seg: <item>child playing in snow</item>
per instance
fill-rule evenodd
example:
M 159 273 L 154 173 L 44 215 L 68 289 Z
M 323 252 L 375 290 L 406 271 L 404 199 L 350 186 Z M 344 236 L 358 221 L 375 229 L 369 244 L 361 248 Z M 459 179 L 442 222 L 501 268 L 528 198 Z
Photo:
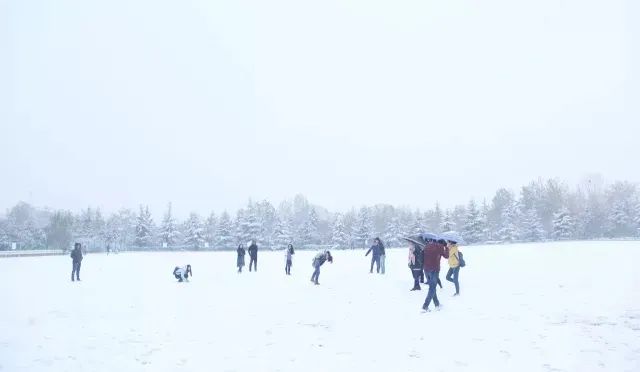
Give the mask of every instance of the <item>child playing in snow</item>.
M 173 274 L 179 282 L 187 281 L 188 283 L 189 279 L 189 276 L 192 276 L 192 272 L 191 265 L 190 266 L 189 264 L 184 267 L 175 267 Z

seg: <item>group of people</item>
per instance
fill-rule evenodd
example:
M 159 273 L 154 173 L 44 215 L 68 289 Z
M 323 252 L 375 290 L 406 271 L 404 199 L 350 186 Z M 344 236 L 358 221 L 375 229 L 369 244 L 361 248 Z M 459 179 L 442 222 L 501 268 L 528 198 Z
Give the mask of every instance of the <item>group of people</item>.
M 379 274 L 385 274 L 385 264 L 386 258 L 385 247 L 380 238 L 376 237 L 374 240 L 374 244 L 369 249 L 364 256 L 368 256 L 370 252 L 372 254 L 370 270 L 370 273 L 373 273 L 373 269 L 374 263 L 376 266 L 376 272 Z
M 256 241 L 252 240 L 248 250 L 247 250 L 250 258 L 249 269 L 250 273 L 252 271 L 252 267 L 257 273 L 257 269 L 258 247 Z M 246 252 L 243 244 L 241 243 L 237 249 L 237 261 L 238 273 L 242 273 L 242 269 L 245 265 L 245 256 Z
M 430 311 L 429 307 L 432 301 L 436 309 L 440 309 L 440 303 L 437 294 L 437 286 L 442 286 L 439 275 L 441 269 L 440 264 L 441 258 L 448 259 L 449 269 L 446 276 L 446 280 L 453 283 L 455 287 L 455 292 L 454 297 L 460 295 L 459 274 L 460 268 L 465 266 L 465 263 L 456 241 L 420 236 L 405 238 L 409 243 L 409 248 L 408 265 L 412 273 L 414 284 L 412 291 L 421 290 L 420 284 L 425 282 L 428 286 L 428 292 L 422 307 L 424 311 Z
M 445 279 L 455 285 L 455 296 L 460 295 L 460 289 L 459 276 L 460 268 L 465 266 L 464 258 L 458 247 L 457 241 L 450 239 L 444 239 L 434 236 L 417 235 L 403 239 L 409 242 L 408 265 L 411 271 L 414 284 L 411 291 L 421 290 L 420 284 L 428 284 L 428 292 L 422 307 L 424 311 L 428 311 L 432 301 L 438 310 L 440 305 L 437 293 L 437 286 L 443 287 L 440 278 L 440 262 L 443 257 L 448 260 L 449 268 Z M 385 263 L 386 259 L 385 246 L 379 238 L 375 238 L 374 243 L 365 254 L 365 256 L 372 255 L 371 260 L 370 273 L 373 273 L 373 267 L 376 266 L 376 273 L 385 274 Z M 246 251 L 242 243 L 237 247 L 237 263 L 238 273 L 242 273 L 242 269 L 245 265 L 245 256 L 247 252 L 250 258 L 249 271 L 257 271 L 258 245 L 254 239 Z M 312 260 L 312 266 L 314 270 L 310 281 L 319 286 L 320 267 L 326 262 L 333 263 L 333 258 L 329 250 L 318 253 Z M 74 248 L 71 252 L 72 264 L 71 281 L 80 281 L 80 270 L 83 257 L 82 247 L 80 243 L 75 243 Z M 191 264 L 181 267 L 175 267 L 173 274 L 180 282 L 187 281 L 192 274 Z M 285 251 L 285 275 L 291 275 L 292 260 L 295 253 L 293 245 L 289 244 Z
M 252 263 L 253 265 L 253 271 L 257 271 L 257 261 L 258 247 L 256 241 L 252 240 L 248 250 L 245 251 L 244 245 L 240 243 L 237 249 L 237 262 L 238 273 L 242 273 L 242 270 L 245 265 L 245 254 L 248 252 L 250 258 L 249 271 L 252 272 Z M 318 280 L 320 272 L 320 267 L 327 261 L 331 263 L 334 261 L 329 250 L 318 253 L 313 259 L 312 264 L 314 271 L 311 278 L 312 282 L 317 285 L 319 284 Z M 285 250 L 284 256 L 285 258 L 285 275 L 291 275 L 291 269 L 293 262 L 293 255 L 295 255 L 295 251 L 293 245 L 289 244 Z

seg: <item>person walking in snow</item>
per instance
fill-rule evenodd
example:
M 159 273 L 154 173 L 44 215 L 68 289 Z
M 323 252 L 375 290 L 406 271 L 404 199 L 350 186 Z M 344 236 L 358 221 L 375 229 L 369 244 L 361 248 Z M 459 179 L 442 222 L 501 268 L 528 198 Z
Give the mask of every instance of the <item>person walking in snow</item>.
M 420 283 L 420 276 L 423 272 L 423 268 L 422 264 L 418 260 L 416 254 L 417 249 L 418 245 L 412 242 L 409 242 L 409 248 L 408 265 L 411 271 L 414 282 L 413 289 L 412 287 L 411 291 L 421 290 Z
M 242 269 L 245 265 L 245 251 L 244 244 L 240 243 L 237 249 L 237 261 L 238 273 L 242 273 Z
M 328 251 L 318 253 L 314 258 L 312 262 L 312 266 L 314 267 L 314 271 L 312 275 L 311 280 L 315 285 L 319 285 L 318 281 L 320 273 L 320 268 L 326 261 L 333 262 L 333 259 L 331 255 L 330 251 L 326 250 Z
M 257 272 L 257 260 L 258 248 L 257 244 L 255 240 L 252 240 L 251 244 L 248 249 L 249 256 L 250 258 L 249 270 L 251 273 L 252 269 L 252 264 L 255 272 Z
M 440 262 L 441 258 L 449 258 L 449 251 L 447 246 L 440 241 L 429 240 L 426 245 L 423 252 L 424 256 L 424 270 L 426 274 L 427 283 L 429 287 L 428 293 L 422 308 L 425 311 L 430 311 L 429 307 L 432 300 L 437 310 L 439 309 L 440 303 L 437 296 L 438 274 L 440 270 Z
M 180 282 L 186 281 L 187 282 L 189 281 L 189 277 L 192 276 L 192 272 L 191 265 L 187 264 L 186 266 L 180 267 L 175 267 L 173 273 L 176 279 Z
M 448 262 L 450 267 L 446 276 L 446 280 L 453 283 L 456 291 L 454 296 L 458 296 L 460 294 L 459 279 L 460 263 L 459 254 L 460 256 L 459 248 L 456 241 L 448 241 L 449 255 Z
M 289 244 L 285 252 L 285 271 L 286 275 L 291 275 L 292 257 L 295 254 L 294 249 L 292 244 Z
M 372 254 L 370 270 L 370 273 L 373 273 L 373 267 L 375 262 L 376 266 L 376 269 L 377 273 L 380 273 L 380 254 L 381 250 L 380 245 L 381 244 L 379 238 L 375 238 L 374 241 L 374 245 L 370 247 L 370 249 L 366 252 L 365 256 L 368 256 L 370 252 Z
M 74 280 L 80 281 L 80 271 L 81 265 L 83 258 L 83 254 L 82 249 L 80 243 L 75 243 L 74 248 L 71 252 L 70 256 L 72 259 L 72 266 L 71 281 L 76 281 Z M 75 279 L 73 278 L 75 274 Z

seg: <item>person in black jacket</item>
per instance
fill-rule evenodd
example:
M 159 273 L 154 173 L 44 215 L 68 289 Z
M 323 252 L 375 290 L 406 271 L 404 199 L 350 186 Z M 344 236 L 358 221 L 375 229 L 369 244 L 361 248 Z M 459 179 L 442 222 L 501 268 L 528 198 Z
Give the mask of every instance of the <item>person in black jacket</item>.
M 252 240 L 250 247 L 249 246 L 248 251 L 250 258 L 249 270 L 251 273 L 252 269 L 252 264 L 254 267 L 254 271 L 258 272 L 257 271 L 257 257 L 258 247 L 255 240 Z
M 238 245 L 237 252 L 237 261 L 238 273 L 242 273 L 242 269 L 245 265 L 245 251 L 244 246 L 242 243 Z
M 76 281 L 74 280 L 80 281 L 80 276 L 79 278 L 80 272 L 81 264 L 83 257 L 83 255 L 80 243 L 75 243 L 74 248 L 71 252 L 70 256 L 72 259 L 72 266 L 71 281 Z M 75 279 L 73 278 L 75 274 Z
M 315 256 L 312 262 L 312 266 L 314 267 L 314 271 L 312 275 L 311 280 L 315 285 L 319 285 L 318 281 L 320 273 L 320 268 L 326 261 L 333 262 L 333 259 L 330 252 L 331 251 L 327 251 L 319 253 Z

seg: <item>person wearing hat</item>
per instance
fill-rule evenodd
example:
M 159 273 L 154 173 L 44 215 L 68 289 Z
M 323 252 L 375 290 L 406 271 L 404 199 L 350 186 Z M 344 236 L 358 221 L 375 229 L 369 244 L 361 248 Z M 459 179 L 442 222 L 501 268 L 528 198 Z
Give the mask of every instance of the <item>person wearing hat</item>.
M 331 255 L 330 251 L 326 250 L 328 251 L 318 253 L 314 258 L 312 262 L 312 266 L 314 267 L 314 271 L 312 275 L 311 280 L 315 285 L 319 285 L 318 281 L 320 273 L 320 268 L 326 261 L 333 262 L 333 259 Z
M 459 249 L 456 241 L 448 241 L 449 255 L 448 262 L 450 267 L 448 271 L 446 276 L 446 280 L 453 283 L 456 291 L 454 296 L 458 296 L 460 294 L 459 279 L 460 264 L 459 255 Z
M 428 312 L 431 301 L 433 301 L 437 310 L 440 306 L 440 303 L 437 297 L 437 287 L 439 279 L 438 274 L 440 270 L 440 262 L 441 258 L 449 258 L 449 251 L 447 246 L 438 240 L 429 240 L 424 249 L 424 269 L 426 276 L 427 283 L 429 287 L 428 293 L 423 304 L 423 310 Z

